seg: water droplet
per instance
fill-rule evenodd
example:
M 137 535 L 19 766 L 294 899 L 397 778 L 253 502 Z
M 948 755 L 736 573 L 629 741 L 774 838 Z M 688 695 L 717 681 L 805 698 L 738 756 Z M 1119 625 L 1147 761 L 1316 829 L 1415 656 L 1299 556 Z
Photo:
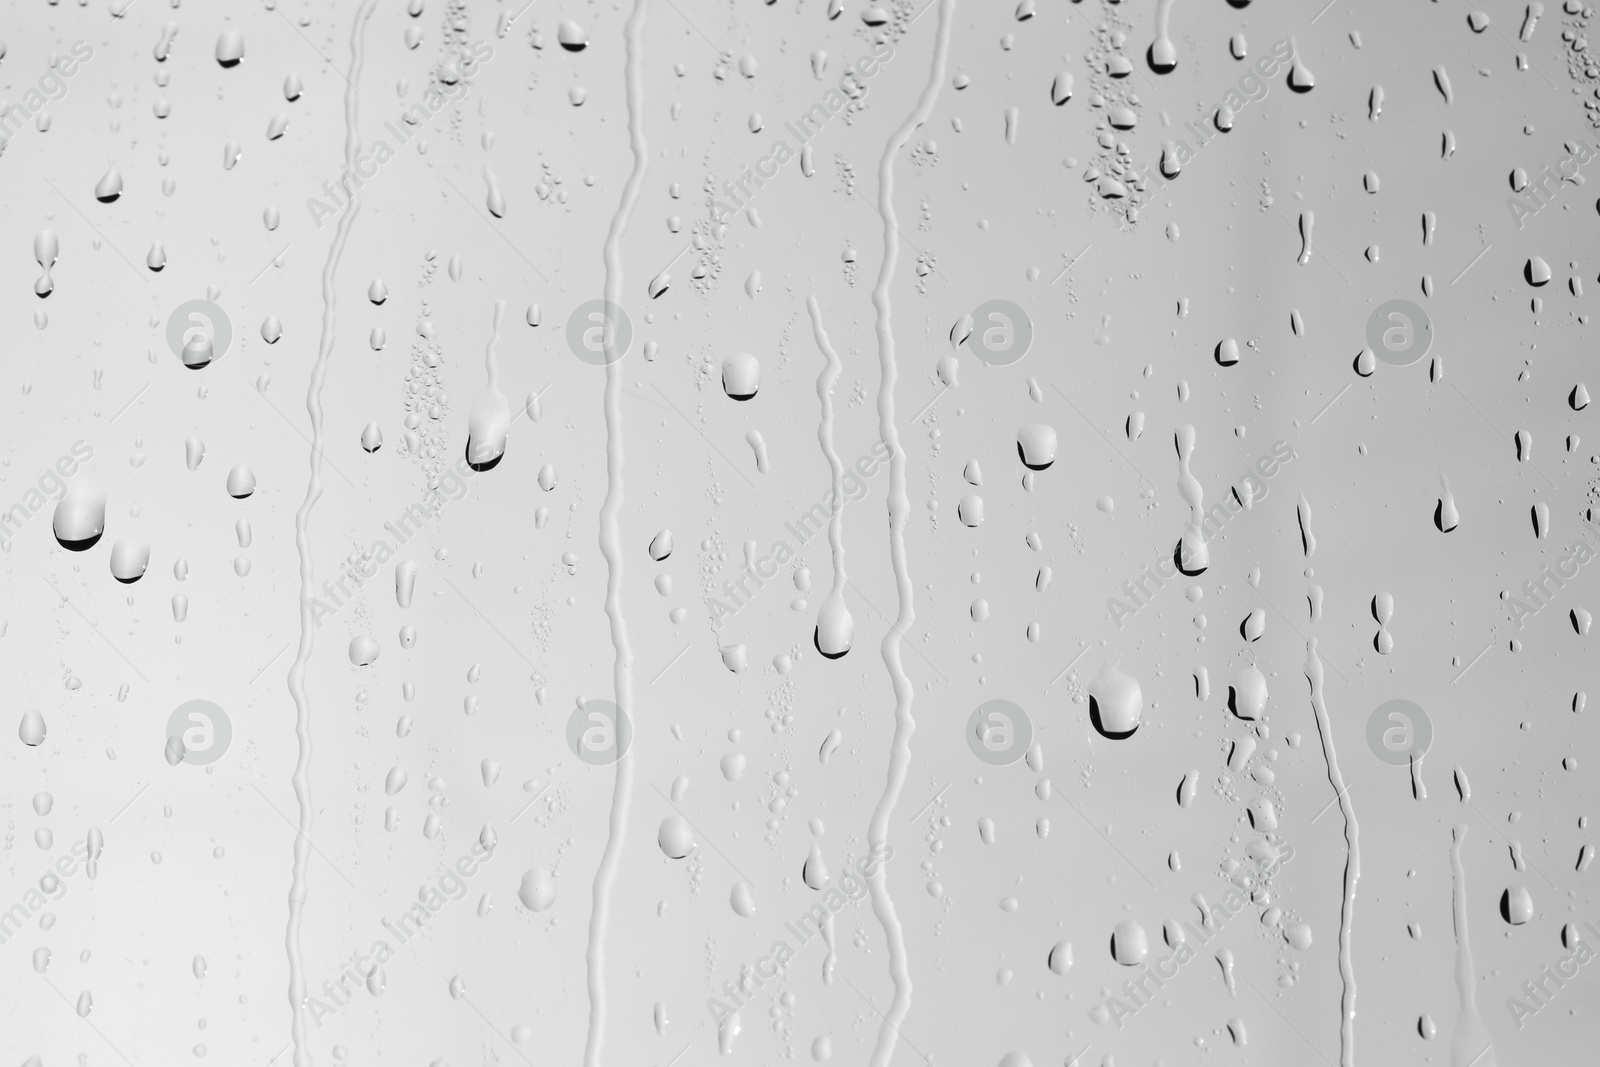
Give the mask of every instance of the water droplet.
M 1059 106 L 1063 105 L 1072 98 L 1074 86 L 1074 78 L 1071 72 L 1063 70 L 1057 73 L 1052 81 L 1050 89 L 1050 97 L 1054 105 Z
M 143 576 L 149 564 L 150 548 L 146 542 L 119 539 L 113 546 L 110 556 L 110 570 L 117 581 L 126 584 L 131 584 Z
M 240 464 L 230 469 L 226 482 L 226 490 L 229 496 L 238 499 L 247 498 L 253 494 L 256 488 L 256 480 L 252 470 L 247 466 Z
M 123 191 L 123 179 L 116 167 L 112 165 L 107 170 L 97 184 L 94 193 L 96 199 L 103 203 L 110 203 L 116 201 L 121 195 Z
M 31 708 L 24 712 L 19 724 L 18 734 L 21 741 L 31 747 L 36 747 L 42 744 L 47 732 L 46 724 L 42 715 L 38 710 Z
M 1052 973 L 1059 976 L 1065 975 L 1072 966 L 1074 961 L 1071 942 L 1061 941 L 1053 945 L 1047 956 L 1047 966 Z
M 224 31 L 218 38 L 215 51 L 215 57 L 218 64 L 225 68 L 232 68 L 240 63 L 244 55 L 244 44 L 240 30 L 230 28 Z
M 853 636 L 853 620 L 841 592 L 833 592 L 825 599 L 820 608 L 814 632 L 814 644 L 821 654 L 830 659 L 840 659 L 850 650 Z
M 1043 424 L 1030 424 L 1019 429 L 1016 440 L 1019 458 L 1028 469 L 1036 471 L 1048 469 L 1055 460 L 1057 449 L 1057 433 L 1051 426 Z
M 1140 684 L 1136 679 L 1120 672 L 1115 663 L 1107 662 L 1096 677 L 1086 686 L 1091 723 L 1100 734 L 1110 739 L 1127 739 L 1139 728 L 1144 705 Z
M 1254 721 L 1260 719 L 1265 709 L 1268 693 L 1265 675 L 1252 663 L 1240 669 L 1231 679 L 1229 685 L 1229 709 L 1241 720 Z
M 1125 918 L 1117 923 L 1113 930 L 1111 941 L 1111 951 L 1113 959 L 1119 964 L 1125 966 L 1136 966 L 1145 961 L 1149 953 L 1148 937 L 1143 927 L 1136 921 L 1130 918 Z
M 535 913 L 545 911 L 554 904 L 556 896 L 556 886 L 551 873 L 543 868 L 535 867 L 525 872 L 521 880 L 518 891 L 518 898 L 526 908 Z
M 1447 104 L 1453 103 L 1453 91 L 1448 74 L 1444 66 L 1440 65 L 1433 69 L 1433 82 Z
M 686 819 L 675 814 L 665 818 L 660 825 L 658 833 L 658 844 L 664 854 L 672 859 L 682 859 L 688 856 L 695 846 L 693 831 Z
M 561 21 L 558 26 L 557 39 L 562 48 L 570 52 L 581 52 L 588 46 L 588 40 L 586 32 L 575 20 L 567 19 Z
M 725 393 L 731 398 L 737 401 L 747 401 L 753 398 L 758 391 L 760 371 L 759 363 L 754 356 L 740 352 L 725 360 L 722 366 L 722 382 Z
M 107 494 L 93 479 L 81 477 L 71 484 L 55 508 L 52 523 L 53 531 L 58 543 L 70 551 L 85 551 L 97 543 L 104 531 Z
M 730 895 L 730 904 L 735 914 L 747 918 L 752 916 L 756 909 L 754 900 L 753 891 L 747 883 L 740 881 L 733 885 Z

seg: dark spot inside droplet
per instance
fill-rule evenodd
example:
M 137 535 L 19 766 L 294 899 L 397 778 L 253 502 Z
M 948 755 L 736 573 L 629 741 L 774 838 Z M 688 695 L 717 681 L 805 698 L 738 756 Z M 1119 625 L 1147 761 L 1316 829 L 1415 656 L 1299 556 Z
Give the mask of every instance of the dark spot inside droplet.
M 1178 571 L 1186 576 L 1193 577 L 1204 573 L 1207 568 L 1205 566 L 1201 566 L 1194 570 L 1188 570 L 1184 568 L 1182 561 L 1182 543 L 1180 539 L 1175 548 L 1173 559 L 1174 565 Z
M 1024 466 L 1033 471 L 1040 471 L 1048 469 L 1053 463 L 1053 459 L 1039 464 L 1028 463 L 1020 441 L 1017 446 L 1018 455 Z
M 1240 712 L 1238 707 L 1237 692 L 1234 686 L 1230 685 L 1228 691 L 1227 707 L 1234 716 L 1244 721 L 1255 721 L 1250 717 L 1245 715 Z
M 57 537 L 58 543 L 64 548 L 70 551 L 79 552 L 85 551 L 93 547 L 101 538 L 103 530 L 88 538 L 80 540 L 68 540 Z
M 1090 719 L 1093 726 L 1101 735 L 1109 739 L 1118 740 L 1126 739 L 1132 736 L 1138 729 L 1138 723 L 1131 729 L 1121 732 L 1107 729 L 1102 720 L 1099 705 L 1097 700 L 1092 694 L 1089 698 Z
M 465 455 L 466 463 L 474 471 L 479 473 L 494 469 L 504 456 L 504 451 L 481 463 L 473 462 L 472 457 L 473 444 L 469 437 L 466 448 Z
M 847 654 L 850 649 L 848 645 L 842 650 L 836 653 L 830 653 L 820 648 L 820 628 L 814 627 L 814 645 L 819 653 L 831 660 L 836 660 L 841 658 Z

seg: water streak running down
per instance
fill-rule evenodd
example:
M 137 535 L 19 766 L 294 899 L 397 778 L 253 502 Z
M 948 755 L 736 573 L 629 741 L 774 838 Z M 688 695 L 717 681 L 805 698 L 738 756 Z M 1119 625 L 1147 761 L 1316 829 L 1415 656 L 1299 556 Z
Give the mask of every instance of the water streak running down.
M 1340 1040 L 1340 1067 L 1354 1067 L 1354 1027 L 1356 986 L 1351 949 L 1351 941 L 1356 885 L 1360 875 L 1359 828 L 1337 759 L 1324 693 L 1324 673 L 1315 638 L 1307 641 L 1307 658 L 1304 665 L 1304 672 L 1310 687 L 1310 696 L 1330 782 L 1334 787 L 1343 819 L 1347 856 L 1344 874 L 1339 936 L 1339 968 L 1342 982 Z
M 887 843 L 890 822 L 910 764 L 910 738 L 916 727 L 911 714 L 913 687 L 903 668 L 901 653 L 902 636 L 915 620 L 912 583 L 907 565 L 904 531 L 910 505 L 906 489 L 905 459 L 895 422 L 895 388 L 898 376 L 888 290 L 897 265 L 900 238 L 893 201 L 895 157 L 929 117 L 946 76 L 955 0 L 940 0 L 932 67 L 915 110 L 888 141 L 878 167 L 878 211 L 884 220 L 883 239 L 884 257 L 873 293 L 881 378 L 877 401 L 881 438 L 891 451 L 888 502 L 891 564 L 894 570 L 898 605 L 896 621 L 885 635 L 881 648 L 896 696 L 895 727 L 885 789 L 874 812 L 868 831 L 869 848 L 877 854 Z M 885 930 L 894 995 L 889 1011 L 883 1015 L 870 1063 L 872 1067 L 887 1067 L 894 1054 L 901 1024 L 909 1011 L 912 989 L 902 928 L 886 886 L 886 867 L 879 867 L 869 882 L 873 911 Z
M 1174 69 L 1177 63 L 1177 55 L 1176 48 L 1170 37 L 1170 19 L 1173 0 L 1157 0 L 1155 19 L 1155 38 L 1150 48 L 1148 57 L 1152 67 L 1159 73 L 1167 73 Z
M 362 203 L 358 192 L 340 217 L 321 277 L 323 312 L 317 358 L 312 368 L 306 403 L 310 417 L 312 436 L 309 460 L 310 473 L 306 495 L 295 516 L 295 541 L 299 562 L 299 601 L 300 633 L 296 655 L 286 680 L 296 708 L 297 759 L 291 780 L 299 809 L 286 935 L 294 1067 L 310 1067 L 312 1061 L 305 1020 L 306 976 L 299 938 L 307 890 L 313 816 L 308 775 L 312 754 L 310 699 L 303 681 L 314 643 L 312 551 L 308 524 L 313 507 L 322 494 L 323 414 L 321 395 L 334 345 L 337 324 L 335 276 L 352 225 Z M 358 128 L 359 81 L 364 55 L 363 32 L 377 0 L 363 0 L 355 15 L 350 38 L 351 61 L 344 99 L 345 134 L 344 165 L 353 170 L 360 151 Z
M 613 674 L 614 702 L 626 715 L 638 716 L 632 697 L 633 658 L 621 602 L 623 559 L 618 518 L 623 499 L 623 438 L 621 399 L 622 362 L 611 349 L 615 331 L 606 330 L 604 411 L 606 428 L 607 490 L 600 516 L 599 544 L 607 565 L 605 609 L 615 657 Z M 608 823 L 608 840 L 595 876 L 586 960 L 588 998 L 590 1007 L 584 1057 L 585 1067 L 600 1067 L 607 1012 L 605 992 L 605 945 L 610 909 L 610 898 L 624 841 L 632 787 L 633 749 L 625 749 L 615 764 L 616 775 Z M 647 166 L 648 146 L 643 132 L 642 35 L 648 0 L 637 0 L 625 28 L 628 127 L 633 166 L 604 244 L 605 300 L 620 308 L 622 300 L 621 238 L 639 195 Z
M 1451 1041 L 1450 1059 L 1451 1067 L 1498 1067 L 1490 1033 L 1479 1014 L 1476 1005 L 1476 976 L 1470 944 L 1465 876 L 1462 858 L 1462 848 L 1468 828 L 1464 823 L 1453 828 L 1451 849 L 1453 921 L 1457 947 L 1454 969 L 1454 979 L 1458 997 L 1458 1017 Z M 1469 793 L 1463 788 L 1463 802 Z
M 1190 518 L 1180 539 L 1177 554 L 1177 560 L 1180 570 L 1187 575 L 1198 575 L 1209 567 L 1209 547 L 1206 541 L 1204 527 L 1203 488 L 1191 472 L 1191 461 L 1196 441 L 1195 428 L 1191 425 L 1182 425 L 1176 430 L 1175 441 L 1179 462 L 1179 486 L 1181 495 L 1190 508 Z
M 816 342 L 825 359 L 825 366 L 818 379 L 817 388 L 821 409 L 818 439 L 832 472 L 832 488 L 836 504 L 830 520 L 829 537 L 833 576 L 833 585 L 818 618 L 816 636 L 817 649 L 828 657 L 842 656 L 848 648 L 852 627 L 843 594 L 847 580 L 842 532 L 844 507 L 843 466 L 833 442 L 834 417 L 832 391 L 842 370 L 842 364 L 832 347 L 824 327 L 819 305 L 814 295 L 807 298 L 807 306 L 812 322 Z

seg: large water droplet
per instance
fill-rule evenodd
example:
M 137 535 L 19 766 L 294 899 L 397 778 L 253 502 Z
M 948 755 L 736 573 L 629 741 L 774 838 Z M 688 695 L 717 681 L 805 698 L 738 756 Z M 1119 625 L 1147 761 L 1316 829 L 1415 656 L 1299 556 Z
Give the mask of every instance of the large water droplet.
M 1051 426 L 1044 424 L 1031 424 L 1019 428 L 1017 435 L 1017 451 L 1023 463 L 1028 469 L 1036 471 L 1048 469 L 1055 460 L 1057 449 L 1057 433 Z
M 1268 696 L 1267 682 L 1264 674 L 1252 663 L 1242 668 L 1234 674 L 1229 684 L 1229 708 L 1238 718 L 1248 721 L 1258 720 L 1263 714 Z
M 46 736 L 47 730 L 43 715 L 36 709 L 28 709 L 23 715 L 19 724 L 18 734 L 21 741 L 32 748 L 41 745 Z
M 256 480 L 252 470 L 247 466 L 240 464 L 230 469 L 226 482 L 226 490 L 230 496 L 236 499 L 242 499 L 247 498 L 253 494 L 256 488 Z
M 518 891 L 518 898 L 526 908 L 534 912 L 542 912 L 554 904 L 556 896 L 556 886 L 552 874 L 543 868 L 537 867 L 528 870 L 522 877 Z
M 81 477 L 68 487 L 67 491 L 55 508 L 53 520 L 53 532 L 59 544 L 71 551 L 83 551 L 92 547 L 100 538 L 104 530 L 107 495 L 93 480 Z
M 116 580 L 125 584 L 133 583 L 143 576 L 148 567 L 150 555 L 150 548 L 148 544 L 139 540 L 131 541 L 120 539 L 113 546 L 110 557 L 110 569 Z
M 1130 918 L 1125 918 L 1117 923 L 1113 931 L 1111 941 L 1111 953 L 1114 960 L 1124 966 L 1135 966 L 1143 962 L 1148 957 L 1149 951 L 1148 937 L 1143 927 L 1136 921 Z
M 1141 688 L 1137 680 L 1120 672 L 1115 664 L 1108 662 L 1087 686 L 1091 722 L 1097 731 L 1109 739 L 1124 739 L 1132 736 L 1139 726 L 1143 708 L 1143 700 Z
M 725 360 L 722 366 L 722 380 L 725 393 L 735 401 L 747 401 L 753 398 L 758 391 L 760 370 L 759 363 L 753 355 L 740 352 Z
M 94 195 L 101 203 L 110 203 L 116 201 L 123 192 L 123 179 L 116 167 L 112 164 L 106 171 L 95 187 Z
M 814 644 L 822 655 L 830 659 L 840 659 L 850 650 L 853 634 L 853 620 L 842 593 L 833 593 L 824 600 L 820 608 L 814 634 Z
M 466 458 L 469 465 L 474 471 L 482 472 L 493 469 L 504 456 L 511 419 L 509 404 L 506 397 L 497 389 L 491 386 L 477 393 L 469 413 Z
M 215 56 L 217 62 L 224 68 L 232 68 L 240 63 L 244 55 L 244 44 L 241 32 L 237 29 L 231 28 L 223 31 L 219 37 L 216 45 Z
M 570 52 L 581 52 L 588 46 L 588 40 L 586 32 L 575 20 L 567 19 L 561 21 L 558 26 L 557 39 L 562 48 Z
M 693 831 L 686 819 L 679 815 L 674 814 L 665 818 L 660 825 L 658 833 L 658 844 L 664 854 L 672 859 L 682 859 L 688 856 L 695 846 Z

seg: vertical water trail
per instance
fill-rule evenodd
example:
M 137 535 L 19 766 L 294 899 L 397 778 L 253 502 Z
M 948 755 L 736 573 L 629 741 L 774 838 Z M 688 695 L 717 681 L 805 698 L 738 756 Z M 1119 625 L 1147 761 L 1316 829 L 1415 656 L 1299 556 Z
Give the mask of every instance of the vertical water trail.
M 505 452 L 511 423 L 510 404 L 497 387 L 498 366 L 496 352 L 507 301 L 502 299 L 495 302 L 492 336 L 486 347 L 485 355 L 487 383 L 474 399 L 469 410 L 467 443 L 465 453 L 467 461 L 474 471 L 480 472 L 492 469 L 499 463 Z
M 290 1001 L 294 1067 L 310 1067 L 311 1060 L 302 1008 L 306 993 L 304 967 L 299 938 L 303 908 L 307 897 L 307 874 L 313 818 L 309 786 L 309 767 L 312 755 L 310 727 L 311 708 L 303 680 L 313 646 L 315 629 L 311 601 L 313 597 L 313 567 L 308 529 L 311 510 L 321 494 L 322 410 L 320 396 L 333 346 L 336 322 L 336 292 L 333 280 L 352 224 L 361 206 L 359 192 L 353 192 L 348 210 L 341 214 L 320 282 L 324 306 L 317 358 L 312 368 L 306 403 L 312 430 L 307 493 L 295 517 L 295 540 L 299 562 L 300 635 L 296 655 L 286 679 L 296 710 L 297 757 L 292 782 L 298 808 L 286 941 L 290 975 L 288 997 Z M 364 48 L 362 32 L 377 0 L 363 0 L 355 13 L 350 40 L 351 62 L 344 100 L 345 133 L 344 152 L 346 167 L 354 172 L 359 148 L 357 85 L 363 64 Z
M 1192 474 L 1191 463 L 1196 441 L 1194 425 L 1186 424 L 1178 427 L 1175 434 L 1175 444 L 1179 461 L 1179 486 L 1181 495 L 1190 508 L 1190 519 L 1180 540 L 1177 553 L 1179 568 L 1187 575 L 1197 575 L 1209 567 L 1209 549 L 1206 541 L 1204 528 L 1203 487 Z
M 496 300 L 493 319 L 493 329 L 492 336 L 486 348 L 486 364 L 487 388 L 491 390 L 497 389 L 497 364 L 496 347 L 500 338 L 500 332 L 506 307 L 505 299 Z
M 1340 1067 L 1354 1067 L 1353 1028 L 1355 1009 L 1356 987 L 1350 944 L 1356 887 L 1360 875 L 1359 828 L 1337 760 L 1324 694 L 1324 677 L 1322 663 L 1317 652 L 1317 641 L 1313 638 L 1307 642 L 1307 657 L 1303 670 L 1310 686 L 1311 699 L 1330 782 L 1334 786 L 1344 822 L 1347 858 L 1344 874 L 1338 953 L 1342 986 L 1340 1039 L 1341 1049 Z
M 905 474 L 905 459 L 895 424 L 895 388 L 897 373 L 888 289 L 897 263 L 899 235 L 893 203 L 893 161 L 915 130 L 927 121 L 945 77 L 955 0 L 939 0 L 937 36 L 929 77 L 915 109 L 887 143 L 878 168 L 878 213 L 886 220 L 883 232 L 884 260 L 873 292 L 881 378 L 877 402 L 881 438 L 891 452 L 888 506 L 891 561 L 895 575 L 898 609 L 896 621 L 883 638 L 882 653 L 896 696 L 895 726 L 886 784 L 869 826 L 868 840 L 875 856 L 886 845 L 890 819 L 904 783 L 910 759 L 909 740 L 916 726 L 911 714 L 913 688 L 903 669 L 900 648 L 903 633 L 914 621 L 913 589 L 906 563 L 904 528 L 909 508 Z M 902 930 L 886 886 L 886 868 L 880 864 L 870 882 L 873 911 L 885 931 L 894 990 L 893 1001 L 880 1026 L 870 1067 L 886 1067 L 893 1055 L 900 1026 L 908 1012 L 912 990 Z
M 1461 851 L 1468 828 L 1464 823 L 1453 829 L 1451 852 L 1453 879 L 1453 921 L 1457 947 L 1454 972 L 1459 1004 L 1458 1020 L 1451 1041 L 1450 1057 L 1451 1067 L 1496 1067 L 1496 1057 L 1492 1047 L 1490 1034 L 1477 1010 L 1475 996 L 1475 973 L 1470 945 L 1465 880 Z
M 632 699 L 632 655 L 621 604 L 623 562 L 617 516 L 623 502 L 623 462 L 620 357 L 607 348 L 604 402 L 606 433 L 607 492 L 601 509 L 599 542 L 608 570 L 605 605 L 614 652 L 614 702 L 626 715 L 637 715 Z M 631 794 L 633 759 L 631 747 L 618 757 L 606 846 L 595 876 L 586 960 L 587 986 L 590 1008 L 584 1060 L 585 1067 L 599 1067 L 606 1015 L 604 949 L 609 913 L 609 897 L 624 839 Z M 608 232 L 603 253 L 605 268 L 604 298 L 612 307 L 620 307 L 622 279 L 620 241 L 642 186 L 648 149 L 642 126 L 641 36 L 648 0 L 637 0 L 625 28 L 628 125 L 633 166 Z M 614 330 L 606 329 L 602 335 L 609 345 L 614 339 Z
M 832 657 L 842 632 L 852 629 L 842 592 L 847 581 L 842 533 L 844 493 L 843 484 L 843 466 L 833 442 L 833 414 L 832 391 L 842 370 L 842 364 L 832 347 L 823 324 L 820 307 L 814 295 L 809 295 L 807 303 L 816 342 L 825 359 L 825 366 L 816 383 L 821 409 L 818 437 L 821 448 L 830 465 L 832 476 L 833 503 L 829 532 L 833 580 L 830 592 L 818 617 L 816 637 L 818 651 Z M 845 634 L 846 647 L 850 637 Z
M 1173 0 L 1157 0 L 1155 16 L 1156 35 L 1149 51 L 1149 59 L 1153 68 L 1159 73 L 1166 73 L 1171 71 L 1177 63 L 1177 52 L 1170 36 L 1170 19 Z

